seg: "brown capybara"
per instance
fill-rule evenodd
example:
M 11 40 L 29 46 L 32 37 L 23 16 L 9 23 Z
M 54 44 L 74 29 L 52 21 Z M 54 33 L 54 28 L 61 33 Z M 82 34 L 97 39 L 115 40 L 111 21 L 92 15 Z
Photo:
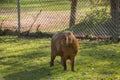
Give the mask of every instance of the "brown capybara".
M 50 66 L 52 67 L 54 64 L 54 60 L 56 56 L 60 56 L 61 58 L 61 62 L 64 68 L 64 70 L 67 70 L 66 60 L 70 59 L 71 65 L 71 70 L 74 71 L 74 65 L 75 57 L 78 51 L 79 46 L 79 42 L 78 41 L 74 35 L 71 31 L 63 31 L 58 33 L 57 33 L 53 35 L 51 42 L 51 57 Z

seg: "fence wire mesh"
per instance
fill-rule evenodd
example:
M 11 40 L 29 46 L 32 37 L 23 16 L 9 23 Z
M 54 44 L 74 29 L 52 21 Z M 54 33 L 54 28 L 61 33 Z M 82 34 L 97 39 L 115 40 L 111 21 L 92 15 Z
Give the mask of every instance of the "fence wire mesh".
M 106 37 L 110 38 L 110 37 L 115 35 L 116 33 L 116 28 L 114 23 L 111 19 L 111 13 L 110 0 L 21 0 L 20 3 L 20 12 L 21 10 L 20 17 L 20 30 L 22 34 L 23 32 L 25 36 L 27 34 L 25 34 L 26 32 L 33 33 L 39 33 L 40 36 L 40 33 L 53 33 L 64 30 L 69 30 L 73 31 L 76 36 L 79 37 L 87 37 L 87 36 L 91 37 L 95 37 L 106 38 Z M 12 31 L 15 32 L 18 28 L 18 23 L 17 0 L 0 0 L 0 29 L 5 30 L 7 29 L 9 31 L 5 34 L 11 34 L 11 33 Z M 75 7 L 73 11 L 75 13 L 72 17 L 76 16 L 75 17 L 75 24 L 74 22 L 72 26 L 69 24 L 73 22 L 71 21 L 70 20 L 71 16 L 71 12 L 73 8 L 71 7 L 72 3 L 72 1 L 77 1 L 77 6 L 72 6 Z M 12 34 L 16 34 L 14 33 L 12 33 Z

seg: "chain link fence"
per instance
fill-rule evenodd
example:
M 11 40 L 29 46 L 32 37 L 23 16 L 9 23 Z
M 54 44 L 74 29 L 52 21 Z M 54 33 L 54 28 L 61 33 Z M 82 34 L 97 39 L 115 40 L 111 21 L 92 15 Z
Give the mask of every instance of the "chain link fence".
M 111 19 L 111 13 L 110 0 L 20 0 L 20 29 L 21 35 L 30 35 L 30 32 L 32 36 L 39 36 L 44 36 L 44 34 L 49 35 L 53 34 L 56 32 L 65 30 L 69 30 L 73 31 L 76 36 L 80 38 L 89 38 L 87 37 L 94 38 L 105 38 L 109 39 L 115 35 L 116 34 L 116 30 L 114 22 Z M 17 0 L 0 0 L 1 1 L 0 6 L 0 29 L 2 30 L 6 30 L 6 33 L 4 34 L 16 34 L 16 33 L 18 29 L 18 15 Z M 71 3 L 76 3 L 74 1 L 77 1 L 75 6 Z M 74 14 L 72 15 L 71 13 L 73 12 Z M 70 24 L 73 23 L 72 25 Z M 34 33 L 35 33 L 37 34 L 33 34 Z

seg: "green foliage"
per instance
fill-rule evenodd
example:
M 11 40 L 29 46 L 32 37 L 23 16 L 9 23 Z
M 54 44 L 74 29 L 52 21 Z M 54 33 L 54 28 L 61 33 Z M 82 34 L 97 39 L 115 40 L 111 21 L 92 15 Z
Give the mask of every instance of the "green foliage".
M 5 30 L 0 29 L 0 36 L 3 36 L 5 34 Z
M 90 9 L 90 12 L 86 14 L 86 17 L 80 21 L 81 22 L 76 25 L 72 27 L 68 28 L 68 30 L 70 30 L 76 33 L 77 34 L 81 33 L 81 34 L 96 35 L 96 36 L 99 35 L 111 35 L 111 34 L 110 30 L 111 32 L 112 27 L 110 26 L 114 25 L 110 22 L 110 15 L 108 7 L 96 7 L 99 9 L 97 9 L 93 7 Z M 112 34 L 114 31 L 113 30 L 115 29 L 112 30 L 113 31 Z
M 92 5 L 108 5 L 110 2 L 110 0 L 88 0 L 90 1 Z
M 110 15 L 109 14 L 107 6 L 105 9 L 104 7 L 99 9 L 94 8 L 92 7 L 90 11 L 90 13 L 88 13 L 84 21 L 86 22 L 90 22 L 91 25 L 92 23 L 95 24 L 101 23 L 102 24 L 106 22 L 110 19 Z
M 33 39 L 21 38 L 9 36 L 3 36 L 5 37 L 0 37 L 0 47 L 0 80 L 44 80 L 88 80 L 88 79 L 93 80 L 119 80 L 120 78 L 120 67 L 119 69 L 120 63 L 119 65 L 120 57 L 120 43 L 116 44 L 112 44 L 107 42 L 100 42 L 92 41 L 94 42 L 82 41 L 80 42 L 80 46 L 79 51 L 76 57 L 76 59 L 75 68 L 76 72 L 72 72 L 70 69 L 70 64 L 69 60 L 67 63 L 68 65 L 68 69 L 67 71 L 63 71 L 63 68 L 60 63 L 60 57 L 56 57 L 55 64 L 55 66 L 51 68 L 49 67 L 50 57 L 50 39 Z
M 38 36 L 39 38 L 42 37 L 40 38 L 46 37 L 47 37 L 47 38 L 52 36 L 52 33 L 46 32 L 38 31 L 35 33 L 37 38 Z

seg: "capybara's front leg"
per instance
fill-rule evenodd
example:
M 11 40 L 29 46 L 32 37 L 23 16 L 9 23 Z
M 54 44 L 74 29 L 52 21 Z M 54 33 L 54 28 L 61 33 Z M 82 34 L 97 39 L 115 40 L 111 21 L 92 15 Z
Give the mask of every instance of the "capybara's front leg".
M 50 67 L 54 66 L 54 60 L 56 56 L 55 55 L 51 55 Z
M 63 58 L 63 64 L 64 70 L 67 70 L 66 60 L 67 59 Z
M 74 71 L 74 56 L 72 56 L 70 60 L 71 62 L 71 70 Z

